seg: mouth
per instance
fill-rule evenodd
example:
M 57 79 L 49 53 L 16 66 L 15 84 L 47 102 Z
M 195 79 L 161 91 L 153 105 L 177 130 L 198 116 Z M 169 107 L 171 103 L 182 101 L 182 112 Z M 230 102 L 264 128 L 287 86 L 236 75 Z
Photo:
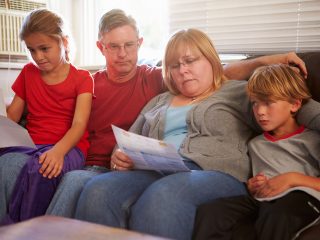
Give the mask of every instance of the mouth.
M 188 80 L 184 80 L 183 83 L 184 84 L 194 81 L 196 80 L 194 79 L 186 79 Z
M 260 125 L 266 125 L 270 122 L 268 120 L 259 120 Z

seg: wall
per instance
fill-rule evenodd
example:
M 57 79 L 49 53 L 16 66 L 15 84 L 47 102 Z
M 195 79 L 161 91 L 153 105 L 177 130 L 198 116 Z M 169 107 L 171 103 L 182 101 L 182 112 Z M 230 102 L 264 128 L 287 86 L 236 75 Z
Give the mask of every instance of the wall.
M 14 94 L 12 90 L 11 91 L 11 87 L 16 78 L 20 72 L 22 68 L 22 64 L 8 64 L 6 63 L 4 67 L 4 63 L 0 63 L 0 87 L 3 91 L 6 101 L 8 101 L 8 99 L 12 98 Z

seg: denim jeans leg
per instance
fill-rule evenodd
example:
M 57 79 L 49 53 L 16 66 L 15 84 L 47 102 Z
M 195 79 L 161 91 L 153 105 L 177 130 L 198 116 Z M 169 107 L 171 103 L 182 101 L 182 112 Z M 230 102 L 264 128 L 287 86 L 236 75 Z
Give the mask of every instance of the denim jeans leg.
M 13 191 L 13 189 L 15 185 L 16 180 L 22 168 L 25 164 L 29 156 L 23 153 L 9 153 L 2 155 L 0 158 L 0 221 L 4 218 L 7 213 L 8 209 L 9 200 Z
M 75 170 L 65 174 L 62 179 L 46 212 L 47 215 L 53 215 L 66 217 L 73 218 L 75 213 L 76 206 L 81 192 L 82 192 L 84 186 L 89 180 L 95 176 L 99 175 L 98 171 Z
M 157 181 L 150 186 L 148 188 L 134 205 L 132 209 L 129 225 L 129 229 L 154 235 L 175 239 L 180 239 L 184 240 L 191 239 L 193 228 L 196 209 L 199 205 L 217 198 L 247 194 L 247 192 L 244 184 L 228 174 L 216 171 L 197 171 L 175 173 L 165 177 Z
M 85 186 L 80 196 L 75 214 L 75 218 L 96 223 L 117 227 L 127 228 L 128 220 L 130 213 L 131 207 L 149 185 L 163 176 L 162 174 L 152 171 L 140 171 L 136 170 L 134 171 L 115 171 L 99 175 L 91 179 Z

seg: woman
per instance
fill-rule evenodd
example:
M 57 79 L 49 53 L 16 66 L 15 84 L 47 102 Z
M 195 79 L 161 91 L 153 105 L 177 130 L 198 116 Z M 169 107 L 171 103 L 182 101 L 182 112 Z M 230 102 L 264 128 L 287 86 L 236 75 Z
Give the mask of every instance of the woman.
M 246 81 L 226 81 L 218 55 L 211 41 L 203 32 L 193 29 L 181 31 L 172 36 L 167 46 L 164 61 L 164 71 L 165 81 L 169 91 L 156 97 L 149 102 L 129 131 L 150 137 L 167 141 L 176 145 L 189 168 L 196 171 L 178 173 L 166 175 L 151 171 L 122 171 L 133 169 L 133 164 L 130 158 L 117 149 L 112 156 L 111 167 L 118 171 L 97 176 L 87 183 L 79 199 L 76 212 L 76 218 L 117 227 L 128 227 L 133 230 L 159 235 L 176 239 L 190 239 L 196 207 L 200 204 L 216 198 L 245 194 L 247 193 L 243 182 L 247 180 L 250 175 L 250 165 L 247 153 L 247 142 L 258 128 L 253 120 L 249 101 L 246 97 L 245 87 Z

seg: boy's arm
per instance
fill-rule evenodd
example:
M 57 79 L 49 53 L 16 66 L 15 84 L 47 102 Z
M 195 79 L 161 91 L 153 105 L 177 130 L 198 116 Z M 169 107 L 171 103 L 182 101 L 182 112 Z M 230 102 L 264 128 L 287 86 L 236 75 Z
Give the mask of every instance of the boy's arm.
M 295 172 L 289 172 L 287 173 L 281 174 L 270 179 L 267 182 L 262 189 L 261 188 L 257 194 L 257 197 L 270 197 L 275 196 L 285 191 L 290 188 L 297 187 L 308 187 L 318 191 L 320 191 L 320 178 L 308 176 L 301 173 Z
M 62 169 L 64 160 L 64 156 L 77 144 L 83 135 L 86 129 L 91 109 L 92 97 L 92 93 L 81 93 L 77 98 L 75 111 L 71 128 L 67 131 L 63 138 L 55 144 L 53 148 L 42 154 L 39 159 L 39 163 L 43 165 L 42 166 L 39 171 L 44 177 L 50 178 L 55 177 L 59 175 Z
M 289 53 L 272 55 L 259 57 L 251 59 L 245 60 L 240 61 L 224 65 L 224 74 L 228 79 L 241 80 L 245 80 L 249 78 L 255 69 L 261 66 L 280 63 L 288 64 L 292 65 L 297 66 L 305 77 L 307 76 L 307 72 L 305 64 L 293 51 Z

